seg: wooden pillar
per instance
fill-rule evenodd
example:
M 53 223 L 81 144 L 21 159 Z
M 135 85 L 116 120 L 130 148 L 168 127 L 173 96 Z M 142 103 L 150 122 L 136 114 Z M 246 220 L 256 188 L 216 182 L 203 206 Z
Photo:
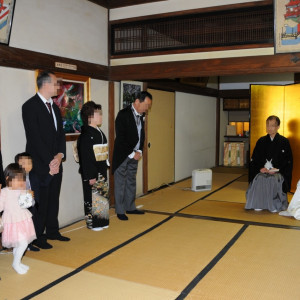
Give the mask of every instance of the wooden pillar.
M 216 100 L 216 147 L 215 162 L 215 166 L 219 166 L 219 162 L 220 144 L 220 98 L 219 96 Z
M 109 84 L 108 98 L 109 98 L 108 114 L 109 126 L 109 140 L 108 138 L 109 146 L 109 159 L 111 166 L 112 166 L 113 151 L 114 144 L 115 130 L 115 125 L 114 120 L 115 122 L 114 114 L 115 116 L 114 110 L 115 112 L 114 97 L 115 99 L 114 90 L 114 82 L 110 81 Z M 112 168 L 113 167 L 110 167 L 109 172 L 109 177 L 110 197 L 110 205 L 113 206 L 115 202 L 114 197 L 114 181 L 112 173 Z
M 145 138 L 143 152 L 143 192 L 145 195 L 148 191 L 148 114 L 146 115 L 145 124 Z M 143 91 L 146 91 L 148 86 L 147 83 L 143 83 Z

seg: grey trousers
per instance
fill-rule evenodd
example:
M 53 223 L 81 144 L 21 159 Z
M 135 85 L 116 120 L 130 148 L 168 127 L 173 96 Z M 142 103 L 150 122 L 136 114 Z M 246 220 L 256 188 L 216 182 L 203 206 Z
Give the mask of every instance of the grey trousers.
M 119 167 L 115 170 L 114 175 L 114 183 L 115 205 L 115 210 L 117 214 L 123 214 L 127 211 L 135 210 L 136 208 L 135 204 L 136 188 L 136 178 L 138 163 L 138 161 L 134 159 L 131 159 L 127 157 Z

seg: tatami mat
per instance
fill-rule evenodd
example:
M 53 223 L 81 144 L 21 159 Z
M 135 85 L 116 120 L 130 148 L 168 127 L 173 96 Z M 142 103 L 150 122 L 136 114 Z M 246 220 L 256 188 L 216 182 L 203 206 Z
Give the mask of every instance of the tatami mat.
M 181 211 L 181 213 L 202 216 L 206 216 L 218 218 L 222 218 L 236 220 L 241 220 L 245 221 L 265 223 L 285 225 L 290 226 L 300 226 L 300 221 L 295 219 L 291 217 L 283 217 L 276 213 L 271 213 L 268 211 L 263 211 L 257 212 L 253 210 L 245 210 L 244 208 L 245 204 L 239 203 L 219 201 L 202 200 Z
M 246 203 L 246 193 L 248 186 L 248 182 L 244 182 L 236 181 L 211 195 L 204 199 L 209 200 L 215 200 L 231 202 L 244 203 Z
M 214 300 L 218 299 L 227 300 L 238 299 L 253 300 L 262 299 L 266 300 L 287 299 L 300 299 L 300 287 L 299 289 L 300 275 L 299 269 L 300 261 L 300 231 L 249 226 L 246 230 L 218 264 L 206 275 L 190 293 L 187 299 L 197 299 Z
M 22 262 L 30 267 L 29 272 L 25 275 L 19 275 L 13 270 L 11 266 L 13 258 L 13 254 L 4 254 L 0 256 L 0 300 L 9 300 L 20 299 L 29 294 L 36 291 L 43 286 L 72 271 L 73 269 L 30 258 L 26 256 L 23 258 Z
M 129 215 L 129 222 L 118 221 L 113 209 L 110 210 L 110 227 L 98 233 L 87 229 L 83 220 L 60 230 L 63 234 L 71 238 L 70 242 L 49 241 L 55 248 L 38 252 L 27 252 L 22 261 L 31 267 L 27 275 L 19 275 L 11 268 L 12 254 L 0 254 L 0 299 L 19 299 L 34 293 L 36 299 L 176 299 L 181 292 L 187 292 L 188 299 L 300 299 L 298 284 L 300 277 L 298 270 L 300 245 L 300 221 L 280 216 L 266 211 L 258 212 L 244 210 L 247 186 L 245 170 L 236 168 L 231 174 L 225 169 L 214 170 L 212 191 L 194 192 L 190 191 L 191 179 L 186 180 L 149 194 L 137 200 L 137 205 L 148 211 L 145 215 Z M 240 237 L 236 233 L 247 227 Z M 233 245 L 229 243 L 234 236 L 236 241 Z M 194 289 L 185 289 L 191 285 Z M 289 229 L 278 228 L 280 225 Z
M 43 299 L 47 300 L 52 299 L 62 299 L 60 295 L 64 295 L 64 299 L 81 299 L 96 300 L 103 299 L 116 300 L 125 299 L 161 300 L 176 299 L 178 293 L 168 290 L 124 280 L 121 280 L 111 277 L 104 276 L 97 274 L 84 271 L 57 285 L 38 296 L 38 299 Z
M 143 205 L 143 209 L 149 210 L 147 209 L 165 212 L 173 213 L 188 205 L 197 200 L 220 188 L 224 185 L 242 175 L 238 174 L 234 174 L 214 173 L 212 180 L 212 191 L 207 191 L 195 192 L 190 190 L 191 186 L 191 179 L 188 179 L 173 185 L 167 188 L 164 188 L 137 199 L 137 205 Z
M 224 223 L 209 221 L 180 218 L 173 218 L 173 219 L 132 243 L 100 261 L 87 268 L 87 270 L 104 275 L 148 285 L 180 292 L 214 257 L 238 231 L 242 225 L 236 224 Z
M 37 297 L 37 299 L 43 299 L 47 300 L 52 299 L 62 299 L 60 295 L 64 295 L 63 299 L 80 299 L 97 300 L 101 299 L 118 300 L 122 299 L 127 300 L 139 299 L 148 300 L 174 300 L 179 295 L 176 292 L 147 285 L 119 279 L 111 277 L 104 276 L 97 274 L 84 271 L 55 286 Z
M 76 268 L 105 252 L 115 247 L 151 227 L 167 217 L 163 216 L 151 214 L 146 214 L 144 215 L 133 215 L 129 216 L 130 221 L 124 222 L 118 220 L 116 216 L 110 218 L 110 225 L 108 229 L 97 232 L 87 229 L 84 221 L 78 223 L 78 230 L 74 230 L 69 233 L 67 228 L 61 230 L 63 234 L 71 238 L 71 242 L 49 241 L 53 246 L 53 248 L 46 251 L 45 250 L 38 252 L 27 252 L 26 256 L 64 266 Z

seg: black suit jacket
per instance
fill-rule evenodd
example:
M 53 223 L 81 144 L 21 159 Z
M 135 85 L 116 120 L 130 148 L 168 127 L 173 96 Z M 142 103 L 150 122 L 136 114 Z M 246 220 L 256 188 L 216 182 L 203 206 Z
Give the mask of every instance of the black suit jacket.
M 33 167 L 32 171 L 40 175 L 48 176 L 49 170 L 49 164 L 53 159 L 56 154 L 61 153 L 66 157 L 66 145 L 65 134 L 63 128 L 62 118 L 58 106 L 53 102 L 53 110 L 55 114 L 57 122 L 57 130 L 56 130 L 53 119 L 46 106 L 37 94 L 31 98 L 22 105 L 22 116 L 27 140 L 26 147 L 26 151 L 31 155 L 33 162 Z
M 3 171 L 2 157 L 1 152 L 0 150 L 0 184 L 2 185 L 1 188 L 4 188 L 6 186 L 5 179 Z
M 119 112 L 115 121 L 115 126 L 116 136 L 114 146 L 113 158 L 112 167 L 112 172 L 114 172 L 122 163 L 130 153 L 132 153 L 139 139 L 138 134 L 136 123 L 132 110 L 131 105 L 119 111 Z M 139 150 L 142 150 L 143 148 L 145 138 L 144 123 L 144 119 L 142 116 L 141 121 L 142 126 L 141 133 L 140 145 Z

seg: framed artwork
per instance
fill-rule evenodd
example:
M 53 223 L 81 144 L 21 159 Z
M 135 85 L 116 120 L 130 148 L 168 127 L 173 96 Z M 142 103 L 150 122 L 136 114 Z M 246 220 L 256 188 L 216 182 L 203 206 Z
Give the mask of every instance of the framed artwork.
M 0 0 L 0 43 L 8 45 L 9 43 L 10 36 L 12 24 L 14 9 L 15 4 L 15 0 Z
M 135 101 L 136 97 L 136 95 L 142 91 L 143 87 L 143 82 L 129 81 L 121 81 L 121 86 L 120 105 L 120 110 L 126 107 Z
M 300 52 L 300 2 L 293 0 L 274 0 L 274 43 L 275 53 L 281 53 Z
M 77 139 L 81 131 L 82 121 L 80 116 L 80 112 L 82 105 L 86 102 L 90 100 L 90 77 L 63 73 L 54 72 L 57 78 L 59 84 L 58 95 L 52 98 L 55 104 L 59 107 L 63 121 L 63 126 L 66 136 L 66 141 L 72 141 Z M 38 76 L 39 71 L 37 71 L 35 76 Z

